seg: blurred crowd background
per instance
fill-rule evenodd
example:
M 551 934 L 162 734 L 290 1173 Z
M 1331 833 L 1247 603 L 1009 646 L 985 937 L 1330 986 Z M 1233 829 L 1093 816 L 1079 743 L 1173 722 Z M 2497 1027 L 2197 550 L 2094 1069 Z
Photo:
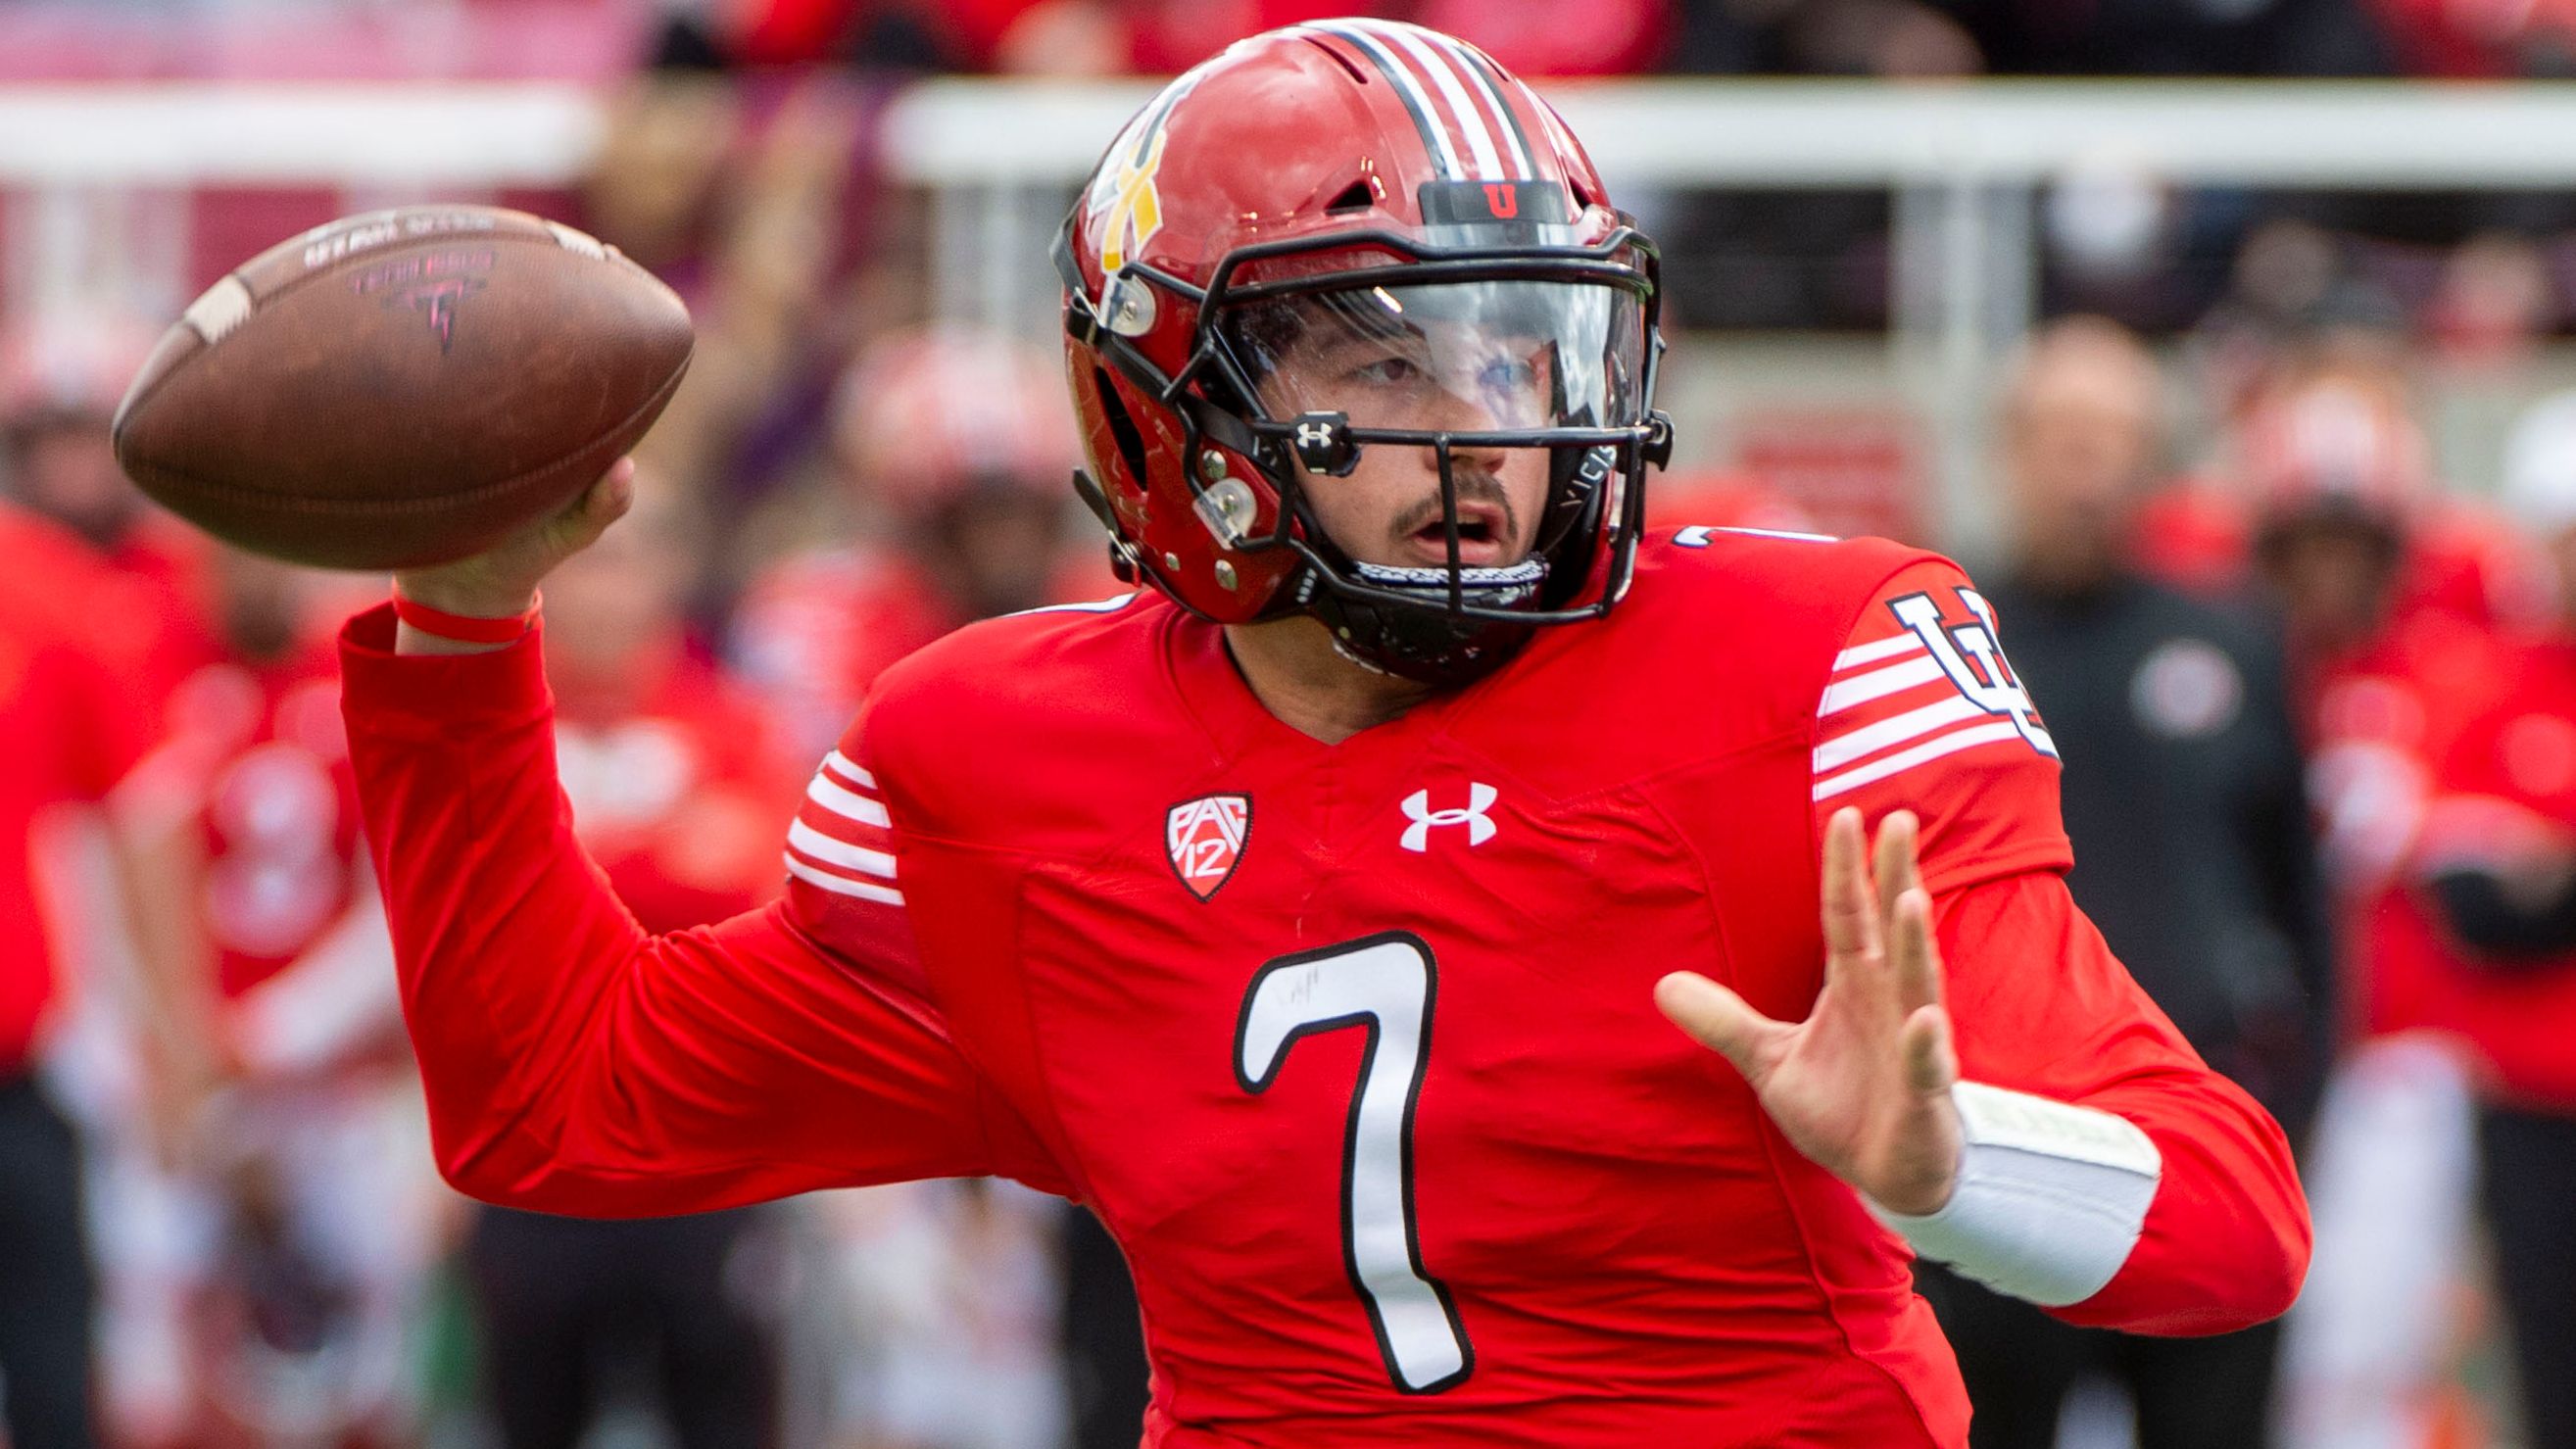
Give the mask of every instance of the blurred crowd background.
M 876 670 L 968 619 L 1118 589 L 1064 481 L 1076 460 L 1042 247 L 1089 161 L 1152 83 L 1253 30 L 1357 9 L 1455 32 L 1556 96 L 1665 251 L 1677 464 L 1652 495 L 1657 523 L 1888 533 L 1956 551 L 1999 603 L 2005 640 L 2065 751 L 2078 899 L 2202 1051 L 2275 1109 L 2302 1148 L 2321 1235 L 2311 1290 L 2286 1325 L 2197 1346 L 2073 1333 L 1929 1278 L 1978 1395 L 1979 1447 L 2576 1445 L 2576 391 L 2576 105 L 2544 82 L 2576 72 L 2576 8 L 2552 0 L 678 0 L 0 0 L 0 949 L 0 1391 L 16 1446 L 816 1446 L 917 1449 L 1133 1445 L 1146 1374 L 1116 1252 L 1078 1211 L 1001 1184 L 945 1183 L 837 1194 L 710 1218 L 604 1226 L 475 1208 L 434 1179 L 340 740 L 329 635 L 383 580 L 314 575 L 217 549 L 152 512 L 115 471 L 106 421 L 158 327 L 233 263 L 299 230 L 365 207 L 451 198 L 520 206 L 592 230 L 681 289 L 701 332 L 692 375 L 643 451 L 639 513 L 547 585 L 563 779 L 589 846 L 646 925 L 671 929 L 745 910 L 777 892 L 783 823 Z M 2159 126 L 2219 133 L 2170 166 Z M 2050 150 L 2055 127 L 2136 135 Z

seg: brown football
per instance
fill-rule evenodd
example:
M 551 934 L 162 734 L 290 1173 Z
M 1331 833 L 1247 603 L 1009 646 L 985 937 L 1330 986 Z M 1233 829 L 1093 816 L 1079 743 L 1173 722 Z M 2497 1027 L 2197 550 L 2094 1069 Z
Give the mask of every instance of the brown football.
M 645 433 L 680 384 L 694 336 L 684 303 L 652 274 L 579 231 L 511 210 L 463 205 L 404 208 L 345 218 L 271 248 L 216 283 L 165 333 L 128 391 L 112 424 L 120 465 L 148 495 L 214 535 L 252 550 L 308 565 L 369 570 L 422 566 L 468 557 L 570 501 Z

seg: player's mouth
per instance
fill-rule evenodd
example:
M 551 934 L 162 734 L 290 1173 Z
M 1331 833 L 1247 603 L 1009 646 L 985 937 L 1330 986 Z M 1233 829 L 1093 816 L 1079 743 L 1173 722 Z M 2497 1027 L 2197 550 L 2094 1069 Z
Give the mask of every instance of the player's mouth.
M 1513 532 L 1507 510 L 1497 502 L 1461 499 L 1458 511 L 1459 563 L 1465 567 L 1498 567 L 1512 561 Z M 1443 518 L 1436 516 L 1400 539 L 1403 563 L 1445 567 L 1449 559 Z

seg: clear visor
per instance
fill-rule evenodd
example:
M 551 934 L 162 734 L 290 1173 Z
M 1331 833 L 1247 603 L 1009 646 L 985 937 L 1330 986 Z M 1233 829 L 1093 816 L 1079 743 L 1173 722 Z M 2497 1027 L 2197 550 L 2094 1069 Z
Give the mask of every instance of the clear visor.
M 1606 283 L 1506 280 L 1350 287 L 1286 295 L 1231 307 L 1220 320 L 1221 335 L 1251 388 L 1258 413 L 1275 423 L 1313 412 L 1343 412 L 1354 429 L 1465 433 L 1635 426 L 1642 421 L 1646 336 L 1642 302 L 1633 291 Z

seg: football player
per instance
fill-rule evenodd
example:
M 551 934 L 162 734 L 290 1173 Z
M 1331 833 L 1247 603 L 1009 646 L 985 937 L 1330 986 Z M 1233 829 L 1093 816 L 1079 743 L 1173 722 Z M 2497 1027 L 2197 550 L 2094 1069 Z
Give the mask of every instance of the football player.
M 2067 898 L 2052 737 L 2003 657 L 1991 611 L 1949 562 L 1888 543 L 1641 528 L 1644 477 L 1670 444 L 1653 406 L 1658 266 L 1552 108 L 1475 49 L 1407 25 L 1332 20 L 1248 38 L 1169 85 L 1115 141 L 1060 238 L 1069 373 L 1090 466 L 1080 485 L 1144 590 L 967 627 L 881 675 L 789 827 L 785 902 L 705 931 L 649 936 L 616 906 L 570 835 L 553 781 L 532 589 L 632 501 L 621 469 L 565 514 L 472 561 L 401 575 L 394 604 L 349 626 L 345 700 L 444 1169 L 469 1193 L 552 1211 L 664 1213 L 906 1176 L 997 1173 L 1083 1200 L 1119 1239 L 1138 1279 L 1155 1381 L 1150 1444 L 1964 1444 L 1968 1405 L 1931 1315 L 1908 1285 L 1908 1245 L 2079 1323 L 2205 1333 L 2278 1314 L 2305 1270 L 2307 1217 L 2279 1128 L 2191 1053 Z
M 125 1142 L 99 1194 L 108 1233 L 109 1393 L 129 1436 L 146 1443 L 366 1442 L 402 1438 L 416 1413 L 403 1377 L 416 1346 L 410 1330 L 442 1240 L 437 1224 L 452 1200 L 419 1163 L 420 1096 L 386 974 L 392 947 L 363 851 L 324 621 L 332 580 L 222 545 L 211 551 L 208 608 L 222 654 L 181 681 L 166 704 L 163 737 L 119 790 L 123 820 L 164 865 L 189 929 L 163 946 L 160 968 L 193 988 L 224 1062 L 221 1091 L 186 1096 L 159 1130 L 185 1144 L 154 1157 Z M 170 1340 L 185 1345 L 175 1365 L 161 1361 Z
M 2496 1256 L 2495 1283 L 2511 1328 L 2526 1436 L 2534 1446 L 2576 1446 L 2576 1293 L 2575 1221 L 2576 1063 L 2566 1046 L 2576 1019 L 2576 855 L 2569 842 L 2576 817 L 2576 395 L 2561 393 L 2537 403 L 2509 435 L 2503 497 L 2556 563 L 2560 617 L 2511 661 L 2502 694 L 2462 729 L 2432 776 L 2432 795 L 2410 864 L 2416 887 L 2434 906 L 2454 971 L 2438 1026 L 2471 1063 L 2478 1094 L 2479 1191 Z
M 2234 451 L 2252 508 L 2254 558 L 2284 626 L 2322 866 L 2338 936 L 2341 1039 L 2308 1158 L 2317 1233 L 2332 1246 L 2286 1329 L 2278 1393 L 2282 1441 L 2299 1449 L 2418 1440 L 2446 1414 L 2469 1261 L 2463 1227 L 2475 1187 L 2470 1098 L 2457 1054 L 2427 1046 L 2424 1029 L 2444 1026 L 2461 1003 L 2461 953 L 2407 877 L 2441 760 L 2512 676 L 2514 652 L 2460 605 L 2486 591 L 2426 584 L 2462 577 L 2427 546 L 2433 523 L 2449 511 L 2401 379 L 2370 352 L 2346 348 L 2288 369 L 2243 417 Z

